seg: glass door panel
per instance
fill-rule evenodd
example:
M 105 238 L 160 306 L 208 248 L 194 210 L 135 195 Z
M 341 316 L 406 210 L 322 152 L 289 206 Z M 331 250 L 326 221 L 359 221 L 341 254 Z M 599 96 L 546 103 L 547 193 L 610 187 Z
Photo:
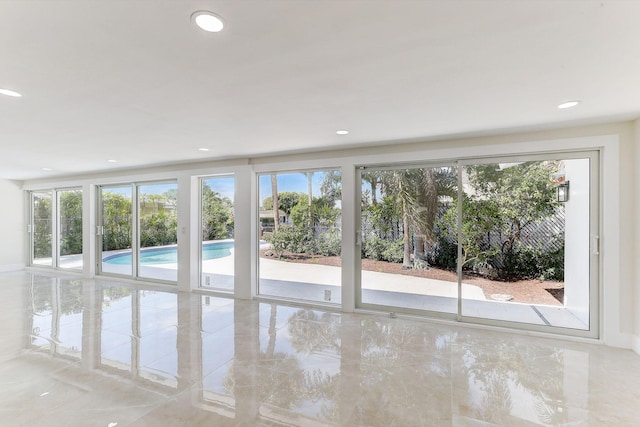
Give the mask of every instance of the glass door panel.
M 45 192 L 33 192 L 31 197 L 32 207 L 32 226 L 31 230 L 32 240 L 31 244 L 32 248 L 32 265 L 53 267 L 53 243 L 52 239 L 53 235 L 52 193 L 48 191 Z
M 397 169 L 383 169 L 367 168 L 361 170 L 361 269 L 360 304 L 366 306 L 405 311 L 419 310 L 455 314 L 457 310 L 458 287 L 456 269 L 457 242 L 452 237 L 457 231 L 454 203 L 457 193 L 457 168 L 450 166 L 434 166 Z
M 541 160 L 469 164 L 461 168 L 463 183 L 460 240 L 461 244 L 462 290 L 461 315 L 470 317 L 583 330 L 590 330 L 590 291 L 591 179 L 589 158 L 558 158 Z M 477 294 L 471 292 L 471 286 L 481 287 L 481 292 Z M 569 196 L 565 202 L 558 201 L 560 194 Z
M 341 175 L 339 170 L 317 170 L 286 173 L 267 174 L 259 176 L 259 233 L 260 237 L 259 278 L 259 293 L 263 295 L 318 302 L 341 304 Z
M 200 258 L 201 286 L 230 292 L 234 291 L 234 205 L 235 179 L 232 175 L 206 178 L 201 179 L 201 212 L 202 242 Z
M 73 190 L 62 190 L 57 192 L 58 198 L 58 223 L 59 241 L 58 266 L 62 268 L 78 269 L 82 269 L 83 265 L 83 232 L 82 228 L 83 224 L 82 215 L 83 203 L 82 190 L 75 189 Z
M 139 232 L 138 273 L 139 277 L 168 281 L 177 281 L 177 183 L 155 183 L 137 185 L 138 203 L 138 228 Z
M 101 237 L 100 248 L 101 272 L 125 275 L 133 275 L 132 228 L 132 186 L 100 187 L 100 216 L 103 229 Z

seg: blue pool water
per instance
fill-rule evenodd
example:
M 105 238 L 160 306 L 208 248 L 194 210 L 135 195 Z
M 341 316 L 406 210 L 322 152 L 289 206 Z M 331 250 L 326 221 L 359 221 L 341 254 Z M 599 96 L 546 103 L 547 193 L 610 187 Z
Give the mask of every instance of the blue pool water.
M 177 246 L 163 248 L 154 248 L 142 249 L 140 256 L 140 263 L 146 265 L 158 264 L 177 263 Z M 234 247 L 234 242 L 216 242 L 212 243 L 203 244 L 202 249 L 202 254 L 203 260 L 215 259 L 225 257 L 231 254 L 230 249 Z M 110 264 L 123 265 L 130 265 L 132 262 L 132 256 L 130 252 L 126 252 L 109 256 L 103 259 L 103 262 Z

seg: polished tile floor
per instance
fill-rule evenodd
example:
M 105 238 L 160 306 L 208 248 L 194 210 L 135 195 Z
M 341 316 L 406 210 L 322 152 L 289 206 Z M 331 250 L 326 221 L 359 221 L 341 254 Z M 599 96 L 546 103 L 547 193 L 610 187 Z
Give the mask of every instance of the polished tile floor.
M 326 426 L 640 426 L 640 357 L 630 351 L 562 340 L 537 338 L 399 318 L 339 313 L 266 302 L 236 300 L 199 294 L 175 293 L 127 285 L 110 280 L 87 280 L 35 273 L 0 273 L 0 426 Z

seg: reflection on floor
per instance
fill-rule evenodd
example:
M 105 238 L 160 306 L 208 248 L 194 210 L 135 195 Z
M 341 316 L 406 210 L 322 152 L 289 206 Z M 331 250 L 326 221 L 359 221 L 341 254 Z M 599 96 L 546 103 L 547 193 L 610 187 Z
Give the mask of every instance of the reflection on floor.
M 619 426 L 640 425 L 640 357 L 631 352 L 597 345 L 492 332 L 414 320 L 340 313 L 277 304 L 138 288 L 112 281 L 63 278 L 34 272 L 0 273 L 0 424 L 11 426 L 326 426 L 481 426 L 588 425 Z

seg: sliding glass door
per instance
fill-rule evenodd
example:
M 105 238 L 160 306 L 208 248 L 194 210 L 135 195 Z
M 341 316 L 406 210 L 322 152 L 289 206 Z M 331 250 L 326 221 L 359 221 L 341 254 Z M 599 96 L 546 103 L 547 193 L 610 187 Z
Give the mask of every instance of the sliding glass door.
M 517 324 L 526 329 L 549 330 L 582 336 L 597 336 L 598 218 L 598 152 L 585 152 L 473 160 L 460 160 L 447 165 L 362 167 L 359 174 L 361 193 L 360 221 L 361 279 L 357 294 L 357 306 L 393 312 L 428 312 L 441 317 L 495 325 Z
M 101 273 L 129 276 L 167 282 L 177 282 L 177 184 L 173 182 L 160 182 L 158 183 L 137 183 L 113 186 L 104 186 L 99 188 L 99 231 L 98 235 L 99 269 Z
M 35 191 L 30 193 L 31 206 L 30 235 L 31 256 L 30 265 L 81 270 L 83 265 L 83 227 L 82 212 L 83 202 L 82 189 L 65 189 L 59 190 Z

